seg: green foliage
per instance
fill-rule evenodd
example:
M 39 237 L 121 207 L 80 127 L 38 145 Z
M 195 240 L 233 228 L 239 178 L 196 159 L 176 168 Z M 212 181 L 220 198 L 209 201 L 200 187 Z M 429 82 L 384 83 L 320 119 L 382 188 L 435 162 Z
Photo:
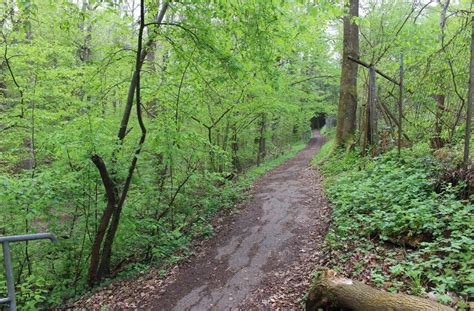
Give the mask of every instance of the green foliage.
M 331 161 L 326 161 L 322 167 L 321 165 L 321 171 L 330 179 L 334 179 L 342 173 L 347 172 L 353 169 L 357 168 L 361 159 L 359 150 L 353 150 L 346 152 L 339 150 L 334 150 L 330 158 Z
M 381 245 L 406 245 L 405 255 L 402 260 L 399 253 L 394 257 L 387 256 L 385 260 L 392 260 L 389 279 L 394 280 L 403 280 L 413 294 L 420 294 L 426 291 L 433 291 L 443 299 L 448 299 L 447 292 L 455 292 L 465 297 L 472 297 L 474 288 L 472 282 L 474 275 L 473 265 L 474 233 L 474 205 L 456 199 L 455 190 L 448 187 L 443 193 L 434 193 L 433 182 L 438 170 L 435 159 L 422 148 L 414 148 L 413 152 L 404 148 L 402 160 L 398 160 L 394 151 L 365 164 L 363 169 L 358 170 L 357 163 L 348 155 L 337 154 L 323 165 L 323 172 L 340 175 L 335 179 L 331 180 L 327 186 L 327 191 L 334 206 L 333 216 L 334 222 L 328 237 L 328 243 L 336 248 L 346 246 L 350 241 L 363 249 L 370 250 L 367 239 L 371 239 Z M 373 269 L 373 282 L 381 287 L 387 279 L 380 273 Z
M 464 126 L 459 117 L 464 115 L 469 74 L 469 56 L 471 36 L 470 20 L 472 14 L 458 14 L 452 19 L 449 12 L 470 11 L 470 1 L 448 2 L 448 13 L 444 22 L 441 22 L 441 4 L 446 2 L 441 0 L 435 5 L 427 5 L 423 2 L 412 3 L 399 0 L 389 2 L 373 1 L 367 4 L 360 24 L 360 58 L 368 63 L 373 64 L 382 72 L 396 80 L 399 76 L 399 66 L 400 55 L 403 55 L 405 93 L 404 98 L 405 106 L 404 111 L 405 125 L 403 130 L 412 141 L 430 141 L 435 135 L 452 147 L 462 142 Z M 379 76 L 376 81 L 378 95 L 387 109 L 395 116 L 398 98 L 393 91 L 394 84 Z M 378 131 L 387 135 L 388 145 L 395 145 L 397 126 L 389 120 L 385 109 L 380 109 Z M 359 83 L 360 104 L 365 102 L 368 96 L 366 83 Z M 359 68 L 359 80 L 367 81 L 367 68 Z M 444 95 L 444 103 L 439 105 L 436 99 L 437 95 Z
M 150 36 L 157 36 L 143 66 L 141 78 L 141 99 L 147 135 L 123 210 L 113 249 L 112 270 L 125 276 L 137 274 L 151 264 L 163 270 L 191 252 L 190 243 L 194 237 L 213 235 L 210 219 L 219 209 L 232 207 L 256 178 L 271 166 L 287 157 L 292 146 L 310 138 L 309 119 L 315 114 L 334 110 L 337 94 L 337 61 L 330 57 L 331 50 L 324 29 L 315 25 L 328 22 L 337 12 L 329 2 L 307 15 L 309 4 L 290 2 L 278 5 L 270 1 L 237 3 L 233 2 L 183 1 L 170 6 L 164 20 L 171 25 L 147 26 L 144 41 Z M 20 306 L 49 307 L 84 292 L 90 253 L 99 222 L 106 205 L 105 194 L 100 176 L 90 159 L 91 154 L 99 154 L 120 186 L 127 176 L 131 157 L 135 151 L 140 134 L 134 107 L 124 143 L 118 143 L 117 134 L 135 61 L 137 40 L 136 13 L 120 1 L 31 1 L 8 1 L 0 7 L 1 34 L 0 39 L 0 129 L 2 137 L 0 145 L 0 199 L 2 206 L 0 217 L 0 234 L 10 235 L 30 232 L 51 231 L 60 238 L 58 246 L 38 242 L 13 244 L 14 270 Z M 146 23 L 151 22 L 160 9 L 155 1 L 146 1 Z M 329 79 L 305 80 L 317 73 L 335 77 Z M 257 155 L 263 147 L 262 164 L 257 167 Z M 0 267 L 0 283 L 5 276 Z

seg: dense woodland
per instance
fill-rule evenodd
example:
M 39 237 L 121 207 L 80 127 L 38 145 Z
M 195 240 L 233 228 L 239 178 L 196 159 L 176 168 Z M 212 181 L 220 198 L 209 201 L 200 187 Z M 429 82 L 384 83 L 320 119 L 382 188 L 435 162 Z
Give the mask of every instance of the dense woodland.
M 1 41 L 0 80 L 0 235 L 53 231 L 60 243 L 36 242 L 12 244 L 18 303 L 28 310 L 61 305 L 114 278 L 132 277 L 152 266 L 164 272 L 191 252 L 192 239 L 213 235 L 211 220 L 216 211 L 233 208 L 260 174 L 301 149 L 311 136 L 311 119 L 316 116 L 337 118 L 337 129 L 327 126 L 321 131 L 329 140 L 314 160 L 326 177 L 325 187 L 334 209 L 331 227 L 326 240 L 327 266 L 389 291 L 436 295 L 441 302 L 465 308 L 474 295 L 474 214 L 471 196 L 474 183 L 470 163 L 470 120 L 467 113 L 472 104 L 468 81 L 474 70 L 471 58 L 473 4 L 467 0 L 289 1 L 251 0 L 247 1 L 5 0 L 0 4 Z M 0 294 L 6 287 L 1 269 Z

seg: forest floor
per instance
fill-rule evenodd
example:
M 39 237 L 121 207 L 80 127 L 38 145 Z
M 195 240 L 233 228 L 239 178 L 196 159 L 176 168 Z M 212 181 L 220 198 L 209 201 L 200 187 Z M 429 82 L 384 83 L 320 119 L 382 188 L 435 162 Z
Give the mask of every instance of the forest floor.
M 308 164 L 323 143 L 323 139 L 317 131 L 307 147 L 293 158 L 261 177 L 254 185 L 251 198 L 237 206 L 236 212 L 217 215 L 215 225 L 215 234 L 211 239 L 201 242 L 195 255 L 188 258 L 173 268 L 165 278 L 158 276 L 156 271 L 151 271 L 145 275 L 136 279 L 115 282 L 91 296 L 77 303 L 75 307 L 115 309 L 164 310 L 257 310 L 300 309 L 302 300 L 311 283 L 311 273 L 320 260 L 320 251 L 329 223 L 330 211 L 322 189 L 320 174 Z

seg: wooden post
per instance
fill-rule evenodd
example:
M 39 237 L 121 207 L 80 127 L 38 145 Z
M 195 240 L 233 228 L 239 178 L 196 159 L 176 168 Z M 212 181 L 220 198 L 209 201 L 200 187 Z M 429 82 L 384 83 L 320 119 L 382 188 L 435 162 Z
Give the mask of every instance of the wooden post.
M 472 120 L 472 109 L 474 93 L 474 33 L 474 17 L 472 17 L 471 23 L 472 23 L 471 46 L 470 72 L 468 92 L 467 111 L 466 118 L 465 135 L 464 154 L 464 166 L 466 170 L 470 163 L 469 155 L 470 147 L 471 132 Z
M 376 94 L 375 95 L 376 90 L 375 83 L 376 77 L 375 68 L 372 66 L 370 66 L 369 71 L 369 88 L 368 101 L 369 105 L 368 109 L 369 113 L 369 144 L 373 146 L 376 151 L 378 142 L 377 139 L 377 130 L 376 125 L 377 121 L 376 108 L 376 104 L 375 100 Z
M 404 76 L 403 78 L 404 73 L 403 62 L 403 54 L 401 54 L 400 57 L 400 72 L 399 93 L 399 99 L 398 108 L 399 112 L 398 129 L 398 157 L 402 156 L 401 155 L 401 149 L 402 129 L 403 109 L 403 82 Z
M 367 101 L 363 107 L 361 107 L 360 111 L 361 129 L 360 127 L 361 137 L 361 141 L 360 139 L 361 147 L 361 156 L 365 157 L 370 143 L 370 128 L 369 124 L 370 106 L 368 98 Z

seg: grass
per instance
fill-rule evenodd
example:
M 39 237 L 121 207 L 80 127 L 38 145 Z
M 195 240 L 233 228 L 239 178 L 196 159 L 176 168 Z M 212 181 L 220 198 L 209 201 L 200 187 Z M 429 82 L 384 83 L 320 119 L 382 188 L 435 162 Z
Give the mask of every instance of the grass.
M 335 142 L 335 128 L 328 128 L 325 126 L 320 130 L 321 135 L 325 137 L 326 141 L 321 148 L 319 152 L 317 152 L 311 162 L 312 167 L 313 166 L 320 166 L 325 162 L 334 154 L 336 145 Z
M 335 138 L 331 138 L 322 146 L 320 150 L 311 161 L 311 165 L 316 166 L 322 165 L 323 163 L 329 159 L 334 152 L 335 148 Z

